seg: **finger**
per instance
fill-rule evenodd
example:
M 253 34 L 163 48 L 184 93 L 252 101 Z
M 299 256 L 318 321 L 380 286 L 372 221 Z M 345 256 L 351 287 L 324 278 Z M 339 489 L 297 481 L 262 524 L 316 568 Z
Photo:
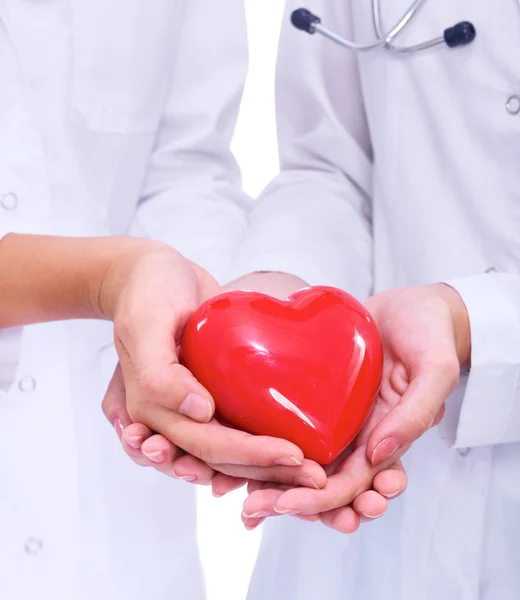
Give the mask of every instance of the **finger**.
M 362 493 L 356 498 L 352 504 L 352 507 L 360 517 L 362 521 L 371 521 L 380 518 L 384 514 L 388 507 L 388 501 L 385 497 L 373 490 L 369 490 Z
M 301 487 L 309 487 L 315 489 L 321 489 L 326 485 L 327 477 L 322 467 L 316 463 L 305 458 L 302 466 L 286 467 L 281 466 L 269 467 L 260 467 L 224 464 L 214 465 L 210 465 L 215 469 L 224 474 L 245 479 L 279 483 Z
M 241 518 L 247 530 L 253 530 L 268 517 L 276 517 L 280 516 L 274 510 L 277 498 L 281 494 L 286 490 L 291 488 L 287 486 L 279 485 L 268 482 L 264 483 L 258 482 L 262 487 L 249 496 L 244 503 Z M 255 503 L 257 506 L 255 509 Z
M 303 521 L 312 522 L 316 522 L 320 520 L 320 515 L 294 515 L 294 518 L 296 518 Z
M 225 475 L 221 473 L 216 472 L 212 480 L 212 493 L 214 497 L 219 498 L 246 485 L 248 480 Z
M 147 436 L 151 434 L 150 430 L 144 426 L 134 426 L 126 410 L 126 394 L 122 371 L 118 363 L 111 380 L 102 403 L 102 409 L 107 419 L 114 424 L 118 437 L 126 454 L 138 465 L 147 467 L 151 465 L 150 461 L 142 455 L 140 448 L 140 444 Z M 126 434 L 128 428 L 131 428 L 129 439 Z
M 108 420 L 115 428 L 120 438 L 123 428 L 133 423 L 130 418 L 126 409 L 126 394 L 122 370 L 119 363 L 116 368 L 109 384 L 102 403 L 102 410 Z
M 244 524 L 245 528 L 249 531 L 251 531 L 257 528 L 266 519 L 264 518 L 256 519 L 252 519 L 245 517 L 242 514 L 242 521 Z
M 243 517 L 248 518 L 262 518 L 273 515 L 274 516 L 278 514 L 274 510 L 279 500 L 284 493 L 284 489 L 261 489 L 251 493 L 244 502 L 243 507 Z
M 153 463 L 156 469 L 171 476 L 174 462 L 185 454 L 184 452 L 159 434 L 155 434 L 144 441 L 141 447 L 141 451 L 144 456 Z
M 247 493 L 250 494 L 255 491 L 257 490 L 266 489 L 270 486 L 265 482 L 254 480 L 249 480 L 247 486 Z M 279 487 L 278 484 L 272 484 L 271 488 L 272 487 Z
M 258 490 L 266 490 L 270 489 L 281 490 L 285 491 L 294 487 L 288 485 L 271 482 L 265 482 L 253 480 L 249 480 L 247 488 L 248 495 Z
M 140 425 L 131 425 L 123 430 L 121 438 L 122 447 L 126 454 L 137 464 L 141 466 L 153 466 L 153 463 L 142 453 L 141 448 L 142 442 L 153 434 L 146 426 Z M 130 433 L 127 432 L 130 428 Z
M 201 485 L 211 485 L 212 480 L 215 472 L 211 467 L 193 456 L 185 455 L 176 460 L 173 466 L 173 475 L 178 478 L 189 483 Z
M 329 476 L 326 486 L 321 490 L 316 490 L 300 488 L 296 488 L 286 491 L 278 500 L 274 510 L 280 514 L 314 514 L 321 513 L 351 504 L 358 495 L 371 488 L 374 477 L 381 468 L 373 468 L 366 458 L 366 446 L 359 446 L 344 462 L 333 475 Z
M 197 423 L 183 416 L 159 406 L 149 405 L 147 409 L 149 426 L 156 431 L 190 454 L 209 464 L 229 464 L 266 467 L 277 466 L 290 466 L 294 467 L 303 465 L 303 452 L 295 445 L 285 440 L 263 436 L 256 436 L 221 425 L 215 419 L 208 423 Z
M 372 486 L 374 490 L 386 498 L 391 499 L 398 497 L 400 495 L 406 490 L 408 482 L 406 473 L 400 459 L 390 467 L 377 474 L 374 478 Z
M 350 505 L 326 512 L 320 515 L 320 519 L 323 524 L 341 533 L 348 534 L 355 533 L 359 527 L 360 523 L 360 517 Z
M 375 466 L 388 459 L 404 446 L 410 445 L 431 427 L 448 396 L 455 388 L 459 377 L 458 362 L 455 367 L 450 359 L 437 368 L 430 368 L 413 379 L 399 402 L 375 427 L 371 433 L 367 445 L 367 455 L 371 463 Z
M 153 432 L 149 428 L 143 424 L 133 423 L 126 427 L 123 432 L 122 436 L 125 442 L 132 448 L 136 450 L 140 451 L 143 442 L 153 436 Z
M 145 426 L 141 424 L 132 424 L 123 430 L 121 441 L 123 448 L 130 458 L 137 464 L 141 466 L 152 467 L 161 472 L 169 476 L 173 477 L 173 462 L 183 454 L 182 451 L 160 435 L 155 435 Z
M 142 454 L 140 450 L 136 450 L 127 445 L 123 439 L 122 442 L 122 446 L 124 451 L 131 460 L 136 464 L 143 467 L 154 467 L 153 463 Z

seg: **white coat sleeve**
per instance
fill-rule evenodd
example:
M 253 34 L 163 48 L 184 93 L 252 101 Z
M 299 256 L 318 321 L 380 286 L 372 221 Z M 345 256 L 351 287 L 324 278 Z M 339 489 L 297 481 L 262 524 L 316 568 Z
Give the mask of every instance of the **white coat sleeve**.
M 520 442 L 520 274 L 490 273 L 457 279 L 446 282 L 459 292 L 468 310 L 471 330 L 471 366 L 465 384 L 458 414 L 449 426 L 447 440 L 456 447 L 470 447 L 494 444 Z
M 248 55 L 244 0 L 221 0 L 214 2 L 187 0 L 184 13 L 170 91 L 131 233 L 159 240 L 169 244 L 191 259 L 200 264 L 221 279 L 247 223 L 247 214 L 251 201 L 241 190 L 240 172 L 230 149 L 246 77 Z
M 256 271 L 275 271 L 286 272 L 299 277 L 312 285 L 332 285 L 345 289 L 360 299 L 365 299 L 371 291 L 372 283 L 371 202 L 371 149 L 355 55 L 316 35 L 312 36 L 297 30 L 290 23 L 290 13 L 301 5 L 297 0 L 287 0 L 281 34 L 276 79 L 277 123 L 281 172 L 261 195 L 250 215 L 249 227 L 230 273 L 232 279 Z M 343 35 L 352 36 L 349 26 L 351 19 L 349 3 L 316 0 L 311 8 Z

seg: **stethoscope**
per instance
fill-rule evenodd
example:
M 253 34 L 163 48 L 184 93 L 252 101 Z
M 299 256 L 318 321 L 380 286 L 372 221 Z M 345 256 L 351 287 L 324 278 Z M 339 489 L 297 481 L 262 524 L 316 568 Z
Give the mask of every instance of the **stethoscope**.
M 384 48 L 394 53 L 411 54 L 445 44 L 450 49 L 471 43 L 476 38 L 476 30 L 472 23 L 466 21 L 458 23 L 446 29 L 442 36 L 412 46 L 402 47 L 394 45 L 393 41 L 406 26 L 415 16 L 427 0 L 415 0 L 408 10 L 388 33 L 383 33 L 380 5 L 379 0 L 372 0 L 373 23 L 377 40 L 369 44 L 362 44 L 351 41 L 337 35 L 321 25 L 321 19 L 306 9 L 302 8 L 295 10 L 291 16 L 292 23 L 296 28 L 311 34 L 318 33 L 340 45 L 356 52 L 372 50 L 378 48 Z

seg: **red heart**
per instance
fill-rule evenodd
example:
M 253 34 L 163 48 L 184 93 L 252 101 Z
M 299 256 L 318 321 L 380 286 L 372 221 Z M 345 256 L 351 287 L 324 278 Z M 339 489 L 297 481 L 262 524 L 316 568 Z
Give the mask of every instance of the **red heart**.
M 288 439 L 300 447 L 306 456 L 323 464 L 332 462 L 356 436 L 367 417 L 380 386 L 383 359 L 382 346 L 376 325 L 364 306 L 347 293 L 334 288 L 314 287 L 297 292 L 283 302 L 255 292 L 229 292 L 213 298 L 200 307 L 188 322 L 182 341 L 182 361 L 214 397 L 218 415 L 234 426 L 248 432 Z

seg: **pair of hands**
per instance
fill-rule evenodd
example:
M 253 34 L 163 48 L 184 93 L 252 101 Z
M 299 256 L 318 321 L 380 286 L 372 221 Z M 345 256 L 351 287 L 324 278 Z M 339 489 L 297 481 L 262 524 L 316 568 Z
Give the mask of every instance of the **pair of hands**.
M 101 293 L 118 297 L 112 302 L 116 345 L 120 361 L 103 403 L 105 414 L 116 427 L 125 451 L 137 463 L 193 483 L 212 485 L 214 495 L 221 496 L 249 482 L 242 518 L 247 528 L 252 529 L 268 516 L 291 514 L 306 520 L 318 520 L 344 533 L 355 532 L 360 522 L 377 518 L 385 512 L 389 500 L 405 490 L 407 482 L 400 458 L 417 438 L 442 418 L 444 402 L 457 384 L 460 366 L 469 360 L 469 325 L 466 310 L 457 292 L 445 285 L 396 289 L 374 296 L 366 304 L 379 327 L 383 340 L 385 360 L 381 390 L 371 415 L 351 448 L 325 470 L 319 465 L 304 458 L 300 449 L 287 441 L 251 435 L 225 427 L 213 419 L 214 405 L 210 395 L 179 362 L 177 348 L 187 319 L 200 304 L 221 290 L 209 275 L 166 247 L 160 252 L 149 253 L 129 266 L 125 277 L 107 278 Z M 252 284 L 258 290 L 284 297 L 305 284 L 290 276 L 264 274 L 260 283 L 245 281 L 236 286 Z

